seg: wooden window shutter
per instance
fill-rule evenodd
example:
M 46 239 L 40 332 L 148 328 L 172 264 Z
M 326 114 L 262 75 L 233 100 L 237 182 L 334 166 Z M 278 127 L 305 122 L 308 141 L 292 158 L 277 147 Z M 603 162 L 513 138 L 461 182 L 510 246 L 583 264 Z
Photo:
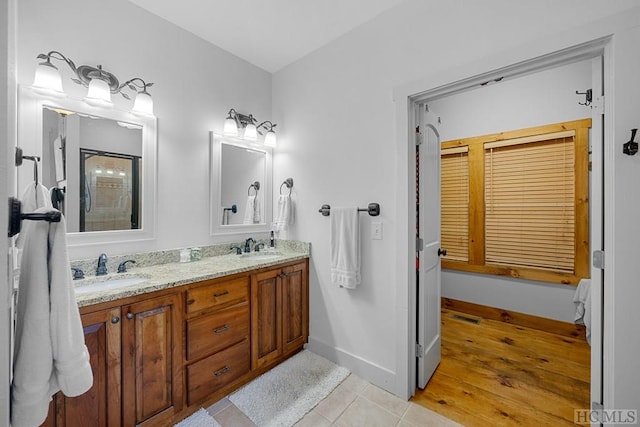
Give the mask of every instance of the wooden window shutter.
M 545 269 L 573 274 L 576 256 L 576 223 L 575 186 L 576 178 L 575 155 L 575 130 L 485 143 L 485 264 L 510 265 Z
M 444 259 L 467 262 L 469 257 L 468 227 L 469 221 L 469 168 L 468 147 L 445 148 L 441 152 L 441 246 L 447 249 L 447 255 Z

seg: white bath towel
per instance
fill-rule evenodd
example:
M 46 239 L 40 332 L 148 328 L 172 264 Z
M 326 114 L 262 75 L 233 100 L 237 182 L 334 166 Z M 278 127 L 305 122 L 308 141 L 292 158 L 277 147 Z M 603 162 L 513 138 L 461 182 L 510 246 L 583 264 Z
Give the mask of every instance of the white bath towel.
M 247 202 L 246 204 L 243 223 L 246 224 L 259 224 L 261 221 L 261 212 L 260 201 L 258 195 L 248 196 Z
M 277 231 L 279 239 L 287 239 L 287 236 L 289 225 L 293 225 L 295 221 L 295 205 L 290 195 L 280 195 L 278 201 L 278 211 L 275 223 L 275 231 Z
M 357 287 L 361 282 L 360 273 L 360 247 L 358 213 L 357 208 L 333 208 L 332 206 L 330 216 L 330 247 L 331 269 L 331 282 L 341 287 L 353 289 Z
M 591 324 L 591 279 L 581 279 L 576 290 L 573 301 L 576 307 L 576 311 L 574 319 L 574 323 L 579 324 L 584 324 L 586 329 L 586 338 L 588 343 L 590 344 L 590 340 L 591 332 L 590 328 Z
M 13 380 L 11 387 L 11 422 L 13 427 L 34 426 L 40 425 L 46 419 L 50 397 L 60 390 L 67 396 L 76 396 L 85 392 L 92 386 L 93 378 L 80 317 L 72 283 L 66 244 L 66 227 L 63 219 L 58 223 L 49 223 L 45 221 L 23 221 L 24 250 L 22 260 L 17 301 Z M 44 208 L 35 211 L 44 214 L 52 209 Z

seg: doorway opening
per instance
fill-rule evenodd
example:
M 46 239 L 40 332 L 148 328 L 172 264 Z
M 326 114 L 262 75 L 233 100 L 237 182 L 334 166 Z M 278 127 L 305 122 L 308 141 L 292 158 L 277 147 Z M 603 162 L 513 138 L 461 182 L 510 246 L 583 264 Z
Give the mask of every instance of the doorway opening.
M 429 137 L 424 131 L 428 130 L 428 115 L 439 117 L 446 123 L 452 108 L 467 111 L 473 106 L 460 103 L 459 99 L 470 98 L 472 92 L 482 90 L 493 85 L 505 87 L 521 78 L 526 79 L 544 78 L 544 74 L 556 70 L 577 67 L 589 67 L 589 80 L 586 87 L 572 86 L 564 89 L 572 91 L 575 103 L 585 101 L 576 95 L 574 91 L 592 90 L 595 100 L 591 106 L 583 110 L 582 118 L 589 117 L 593 119 L 590 142 L 590 149 L 592 170 L 590 174 L 590 253 L 603 247 L 603 163 L 604 120 L 602 100 L 604 96 L 603 80 L 606 69 L 608 39 L 602 39 L 558 52 L 421 93 L 409 97 L 409 143 L 413 145 L 413 138 L 424 146 L 425 139 Z M 419 166 L 425 156 L 418 160 L 415 149 L 409 149 L 410 170 L 416 171 L 415 196 L 410 202 L 410 212 L 415 212 L 416 223 L 409 226 L 409 239 L 415 238 L 417 251 L 409 253 L 409 259 L 416 259 L 416 274 L 409 277 L 416 281 L 410 284 L 410 305 L 409 340 L 416 340 L 415 351 L 409 351 L 409 382 L 411 395 L 423 380 L 426 372 L 427 378 L 436 358 L 436 367 L 440 357 L 440 282 L 444 273 L 446 280 L 450 280 L 451 272 L 441 273 L 439 259 L 433 273 L 425 270 L 430 262 L 423 262 L 422 257 L 438 257 L 442 252 L 439 243 L 440 232 L 439 167 L 439 140 L 473 135 L 458 135 L 452 136 L 437 123 L 434 128 L 438 138 L 437 173 L 427 172 Z M 602 403 L 602 271 L 591 266 L 593 317 L 591 351 L 591 402 Z M 436 243 L 427 254 L 424 231 L 437 227 Z M 437 201 L 437 221 L 422 218 L 426 206 Z M 424 182 L 425 173 L 436 179 L 436 193 L 431 193 L 420 184 Z M 504 128 L 475 132 L 481 134 L 525 127 L 518 125 L 508 125 Z M 545 116 L 554 112 L 552 107 L 545 111 L 532 114 Z M 488 101 L 474 107 L 491 109 Z M 570 299 L 566 310 L 570 313 L 573 308 Z M 548 82 L 542 86 L 551 90 L 552 84 Z M 541 119 L 549 123 L 563 120 Z M 484 281 L 498 279 L 487 275 Z M 575 288 L 560 284 L 574 292 Z M 429 276 L 434 284 L 424 280 Z M 432 324 L 421 324 L 429 319 Z M 469 115 L 469 120 L 473 121 L 474 115 Z M 454 287 L 454 293 L 461 289 Z

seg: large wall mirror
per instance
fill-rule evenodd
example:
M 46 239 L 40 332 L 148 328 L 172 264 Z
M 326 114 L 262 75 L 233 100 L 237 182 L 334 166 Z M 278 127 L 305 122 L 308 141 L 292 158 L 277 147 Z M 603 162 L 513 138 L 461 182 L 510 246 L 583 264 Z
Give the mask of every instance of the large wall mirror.
M 211 133 L 211 234 L 232 234 L 268 231 L 271 225 L 272 197 L 271 188 L 272 172 L 270 148 L 240 140 L 227 138 Z
M 49 190 L 53 205 L 65 215 L 69 246 L 99 245 L 151 239 L 155 237 L 156 159 L 156 121 L 154 117 L 139 116 L 112 108 L 92 107 L 81 101 L 68 98 L 56 99 L 40 97 L 28 88 L 21 88 L 20 98 L 18 143 L 25 155 L 40 156 L 39 180 Z M 33 184 L 35 177 L 30 163 L 24 163 L 18 170 L 18 190 L 19 196 L 27 185 Z

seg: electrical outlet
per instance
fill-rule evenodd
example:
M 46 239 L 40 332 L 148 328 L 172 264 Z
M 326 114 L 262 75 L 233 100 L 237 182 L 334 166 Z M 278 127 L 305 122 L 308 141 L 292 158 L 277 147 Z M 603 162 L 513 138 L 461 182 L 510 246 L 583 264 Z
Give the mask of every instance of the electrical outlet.
M 372 222 L 371 225 L 372 226 L 371 233 L 371 238 L 374 240 L 382 240 L 383 238 L 383 227 L 381 222 Z

